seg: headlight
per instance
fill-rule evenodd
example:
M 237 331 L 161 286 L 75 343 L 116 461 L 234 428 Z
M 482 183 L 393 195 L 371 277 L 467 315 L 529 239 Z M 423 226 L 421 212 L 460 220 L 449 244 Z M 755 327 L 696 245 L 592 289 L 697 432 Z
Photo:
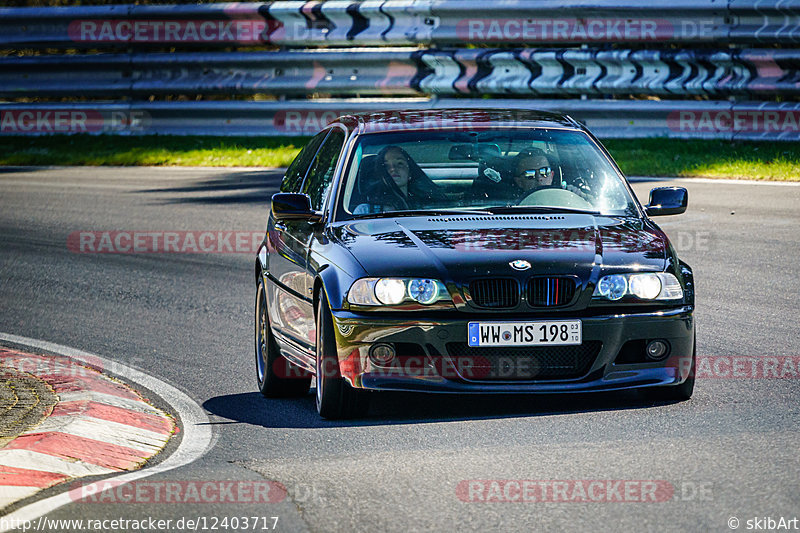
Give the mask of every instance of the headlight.
M 366 306 L 388 306 L 397 305 L 406 302 L 415 302 L 427 305 L 444 300 L 450 300 L 449 294 L 441 281 L 432 279 L 420 278 L 363 278 L 354 282 L 347 294 L 347 300 L 350 304 Z
M 683 293 L 680 283 L 674 275 L 666 272 L 651 273 L 615 274 L 602 277 L 599 281 L 593 294 L 594 298 L 603 298 L 614 301 L 618 300 L 626 296 L 633 296 L 642 300 L 674 300 L 683 298 Z
M 631 275 L 629 279 L 629 289 L 630 293 L 639 298 L 644 299 L 654 299 L 661 293 L 661 282 L 657 274 L 649 273 L 645 273 L 643 274 L 639 274 Z
M 622 275 L 610 275 L 602 278 L 598 284 L 595 293 L 610 300 L 619 300 L 625 295 L 628 289 L 628 285 L 626 277 Z
M 396 305 L 400 303 L 405 299 L 406 293 L 406 286 L 402 279 L 383 278 L 378 280 L 375 286 L 375 294 L 377 298 L 382 304 L 389 305 Z
M 353 284 L 348 292 L 347 299 L 349 303 L 357 305 L 381 305 L 375 295 L 375 285 L 378 280 L 377 278 L 363 278 L 354 282 Z
M 411 298 L 416 301 L 423 304 L 429 304 L 433 302 L 437 299 L 439 292 L 438 286 L 435 280 L 427 279 L 411 279 L 408 284 L 408 293 Z

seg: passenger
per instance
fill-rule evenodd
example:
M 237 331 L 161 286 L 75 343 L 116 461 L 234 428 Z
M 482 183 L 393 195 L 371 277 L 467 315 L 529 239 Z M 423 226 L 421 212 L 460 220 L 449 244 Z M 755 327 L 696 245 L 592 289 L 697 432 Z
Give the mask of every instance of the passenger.
M 391 145 L 385 147 L 377 154 L 376 181 L 369 186 L 366 195 L 366 204 L 362 204 L 356 207 L 353 214 L 423 209 L 433 206 L 446 200 L 445 196 L 412 158 L 401 147 Z

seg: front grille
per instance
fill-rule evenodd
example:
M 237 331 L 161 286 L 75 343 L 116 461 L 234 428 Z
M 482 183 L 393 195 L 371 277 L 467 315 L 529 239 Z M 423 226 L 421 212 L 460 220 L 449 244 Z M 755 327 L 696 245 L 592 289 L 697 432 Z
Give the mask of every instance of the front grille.
M 480 307 L 497 309 L 504 308 L 512 308 L 518 306 L 519 296 L 519 287 L 515 279 L 483 279 L 470 282 L 469 289 L 471 297 L 475 305 Z
M 459 375 L 468 380 L 475 381 L 553 380 L 578 378 L 586 374 L 602 348 L 602 341 L 587 341 L 580 345 L 568 346 L 551 346 L 478 348 L 469 346 L 465 343 L 447 343 L 446 348 Z
M 574 296 L 576 288 L 576 283 L 574 279 L 569 277 L 541 277 L 529 279 L 527 289 L 527 298 L 530 305 L 536 307 L 551 307 L 567 305 L 571 302 Z

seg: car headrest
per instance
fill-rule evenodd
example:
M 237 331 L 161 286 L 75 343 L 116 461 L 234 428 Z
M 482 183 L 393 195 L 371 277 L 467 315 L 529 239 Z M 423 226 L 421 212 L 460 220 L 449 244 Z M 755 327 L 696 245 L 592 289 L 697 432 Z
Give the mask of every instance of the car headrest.
M 375 178 L 376 172 L 377 157 L 376 154 L 367 154 L 362 156 L 360 163 L 355 185 L 355 193 L 358 198 L 362 198 L 366 191 L 365 185 Z

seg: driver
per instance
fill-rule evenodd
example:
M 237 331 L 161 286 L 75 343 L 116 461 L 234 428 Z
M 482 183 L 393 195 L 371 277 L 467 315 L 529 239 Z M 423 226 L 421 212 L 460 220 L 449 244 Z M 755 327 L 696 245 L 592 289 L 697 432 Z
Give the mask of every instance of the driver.
M 507 205 L 517 205 L 532 193 L 545 189 L 561 189 L 574 193 L 587 202 L 592 203 L 590 196 L 585 192 L 572 185 L 563 183 L 561 179 L 555 177 L 557 168 L 546 153 L 541 148 L 531 147 L 521 151 L 510 159 L 503 176 L 493 168 L 488 167 L 474 180 L 472 188 L 468 197 L 469 201 L 483 205 L 502 202 Z
M 513 185 L 510 197 L 518 202 L 530 194 L 539 190 L 549 188 L 563 189 L 571 192 L 592 204 L 592 200 L 588 194 L 574 186 L 564 183 L 554 183 L 554 169 L 553 165 L 545 152 L 538 148 L 531 148 L 521 151 L 513 160 Z
M 513 160 L 513 185 L 510 197 L 520 200 L 530 194 L 540 189 L 553 186 L 554 171 L 551 163 L 544 151 L 537 148 L 530 148 L 519 153 Z

